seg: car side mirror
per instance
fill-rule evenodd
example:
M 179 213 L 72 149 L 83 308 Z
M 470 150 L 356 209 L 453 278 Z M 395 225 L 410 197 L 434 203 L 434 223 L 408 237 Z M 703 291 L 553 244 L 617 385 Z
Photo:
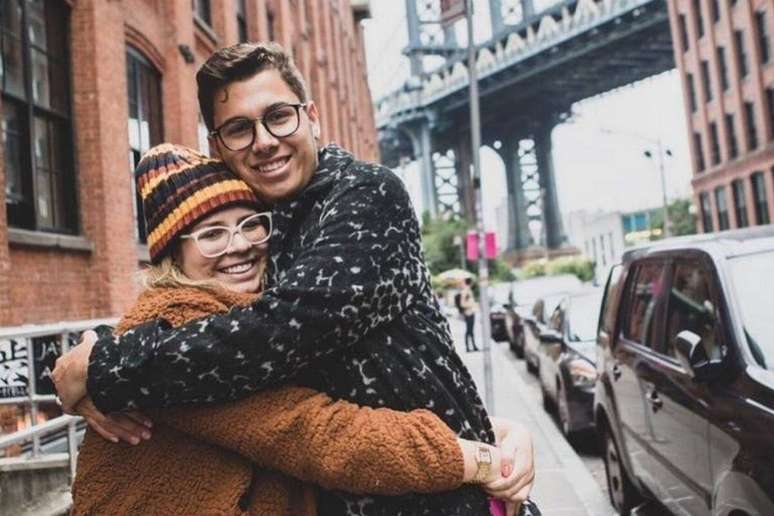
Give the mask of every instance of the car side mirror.
M 563 336 L 558 332 L 554 330 L 548 329 L 540 333 L 540 340 L 542 343 L 553 344 L 559 344 L 563 342 Z
M 676 335 L 675 340 L 675 348 L 678 360 L 691 377 L 700 380 L 706 378 L 713 368 L 702 342 L 701 337 L 695 333 L 689 330 L 683 330 Z

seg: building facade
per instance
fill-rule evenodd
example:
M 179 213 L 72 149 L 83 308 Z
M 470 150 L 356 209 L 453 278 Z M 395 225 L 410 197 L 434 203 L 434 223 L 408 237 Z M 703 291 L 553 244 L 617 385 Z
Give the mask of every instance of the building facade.
M 0 327 L 107 317 L 120 314 L 136 297 L 133 276 L 148 255 L 131 173 L 144 150 L 165 140 L 206 150 L 207 133 L 198 110 L 195 71 L 215 49 L 241 41 L 277 41 L 292 52 L 322 118 L 322 143 L 335 140 L 363 159 L 378 159 L 371 98 L 366 79 L 365 53 L 360 20 L 370 14 L 367 0 L 0 0 L 2 140 L 0 167 L 0 227 Z
M 701 231 L 708 232 L 771 223 L 774 212 L 774 48 L 771 43 L 774 32 L 774 2 L 770 0 L 669 0 L 670 21 L 677 65 L 681 74 L 692 157 L 694 202 L 698 210 Z

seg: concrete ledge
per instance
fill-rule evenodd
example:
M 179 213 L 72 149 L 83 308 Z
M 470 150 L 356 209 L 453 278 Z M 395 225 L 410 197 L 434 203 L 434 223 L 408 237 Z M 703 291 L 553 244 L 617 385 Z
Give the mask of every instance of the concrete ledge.
M 26 246 L 58 249 L 90 253 L 94 251 L 94 244 L 89 240 L 82 236 L 77 236 L 27 230 L 15 228 L 8 228 L 8 239 L 10 244 Z
M 33 470 L 69 467 L 69 455 L 66 453 L 58 453 L 54 454 L 46 454 L 34 459 L 29 457 L 13 457 L 0 459 L 0 472 L 28 471 Z

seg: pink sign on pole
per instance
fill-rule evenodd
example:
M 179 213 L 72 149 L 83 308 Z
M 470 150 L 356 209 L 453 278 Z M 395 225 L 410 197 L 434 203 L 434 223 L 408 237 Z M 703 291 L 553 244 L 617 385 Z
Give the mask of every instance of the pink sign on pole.
M 486 258 L 491 260 L 497 258 L 496 236 L 494 232 L 485 232 L 485 252 Z
M 468 261 L 474 261 L 478 260 L 479 255 L 478 248 L 478 234 L 474 231 L 470 231 L 467 233 L 466 244 L 466 256 Z

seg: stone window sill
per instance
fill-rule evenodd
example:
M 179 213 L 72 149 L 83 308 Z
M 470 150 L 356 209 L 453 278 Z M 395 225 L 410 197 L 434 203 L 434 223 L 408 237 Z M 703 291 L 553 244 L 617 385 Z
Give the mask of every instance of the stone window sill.
M 15 228 L 8 228 L 8 236 L 9 244 L 13 245 L 57 249 L 72 251 L 91 253 L 94 251 L 94 243 L 82 236 L 69 235 L 26 230 Z

